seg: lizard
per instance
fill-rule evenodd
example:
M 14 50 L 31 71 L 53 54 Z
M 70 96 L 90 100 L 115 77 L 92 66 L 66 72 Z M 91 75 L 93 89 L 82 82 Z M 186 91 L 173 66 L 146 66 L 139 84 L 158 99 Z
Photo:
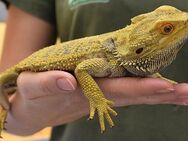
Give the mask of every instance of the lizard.
M 9 109 L 9 104 L 7 96 L 7 93 L 14 93 L 16 90 L 16 81 L 20 73 L 25 71 L 38 72 L 57 70 L 74 72 L 75 76 L 81 87 L 84 95 L 88 98 L 90 108 L 89 119 L 93 119 L 96 112 L 98 114 L 100 129 L 101 127 L 101 132 L 105 131 L 105 120 L 111 127 L 115 126 L 111 116 L 116 116 L 117 114 L 113 107 L 113 101 L 107 99 L 94 79 L 94 77 L 124 77 L 128 76 L 143 77 L 158 77 L 174 83 L 175 82 L 161 76 L 158 72 L 173 62 L 176 58 L 177 54 L 184 44 L 188 37 L 188 13 L 168 5 L 163 5 L 150 12 L 133 17 L 130 24 L 123 28 L 110 32 L 98 35 L 91 36 L 64 42 L 41 49 L 39 51 L 35 52 L 15 65 L 9 68 L 0 74 L 0 105 L 1 109 L 0 114 L 0 130 L 3 130 L 6 119 L 7 112 Z

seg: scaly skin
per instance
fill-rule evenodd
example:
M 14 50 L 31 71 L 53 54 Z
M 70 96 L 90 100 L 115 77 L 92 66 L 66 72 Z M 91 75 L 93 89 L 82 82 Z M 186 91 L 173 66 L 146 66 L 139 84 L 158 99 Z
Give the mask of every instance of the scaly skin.
M 55 70 L 74 71 L 76 77 L 81 86 L 83 92 L 88 99 L 90 104 L 90 114 L 89 118 L 92 120 L 96 111 L 98 112 L 100 126 L 102 133 L 105 129 L 104 120 L 107 120 L 110 126 L 115 126 L 109 114 L 116 116 L 117 114 L 111 107 L 113 106 L 113 102 L 105 98 L 102 92 L 92 77 L 119 77 L 131 75 L 138 76 L 160 77 L 168 81 L 168 79 L 161 77 L 157 72 L 171 63 L 187 38 L 188 32 L 188 14 L 170 6 L 161 6 L 152 12 L 133 17 L 131 25 L 119 30 L 109 33 L 75 40 L 51 46 L 38 51 L 11 68 L 0 74 L 0 104 L 3 108 L 0 114 L 0 129 L 2 130 L 4 125 L 3 125 L 9 105 L 5 97 L 5 93 L 13 93 L 15 90 L 16 80 L 20 73 L 24 71 L 40 72 L 43 71 Z

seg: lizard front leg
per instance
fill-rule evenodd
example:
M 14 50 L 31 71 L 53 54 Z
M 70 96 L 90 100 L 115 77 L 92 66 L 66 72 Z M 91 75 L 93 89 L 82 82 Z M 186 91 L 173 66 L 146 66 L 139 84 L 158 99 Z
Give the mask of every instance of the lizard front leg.
M 154 78 L 160 78 L 169 82 L 173 84 L 177 84 L 178 83 L 173 80 L 171 80 L 162 76 L 161 74 L 157 73 L 156 73 L 151 76 Z
M 109 100 L 106 99 L 103 94 L 99 87 L 92 77 L 93 76 L 102 77 L 110 75 L 111 73 L 110 71 L 112 66 L 111 66 L 109 62 L 102 58 L 96 58 L 92 59 L 89 59 L 82 62 L 76 67 L 75 72 L 76 77 L 79 82 L 84 94 L 88 98 L 90 106 L 90 114 L 89 119 L 93 119 L 96 110 L 98 112 L 100 127 L 101 127 L 101 131 L 102 133 L 105 129 L 104 119 L 106 119 L 109 124 L 111 127 L 115 125 L 114 124 L 110 116 L 110 114 L 111 114 L 115 116 L 118 114 L 110 107 L 113 106 L 113 102 Z

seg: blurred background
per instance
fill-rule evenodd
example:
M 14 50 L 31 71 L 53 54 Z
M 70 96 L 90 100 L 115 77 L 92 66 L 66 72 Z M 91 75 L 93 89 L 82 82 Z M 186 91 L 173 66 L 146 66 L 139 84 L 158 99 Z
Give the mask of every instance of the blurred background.
M 3 36 L 4 34 L 5 24 L 2 22 L 4 22 L 7 15 L 6 9 L 5 5 L 1 2 L 0 3 L 0 53 L 2 49 Z
M 5 19 L 6 15 L 7 15 L 5 6 L 4 5 L 1 1 L 0 4 L 0 21 L 6 20 Z
M 3 132 L 2 137 L 3 135 L 3 140 L 1 141 L 49 141 L 49 137 L 51 130 L 51 128 L 47 128 L 41 131 L 40 132 L 28 137 L 21 137 L 12 135 L 5 132 Z M 1 54 L 3 42 L 4 34 L 6 25 L 5 24 L 7 13 L 5 5 L 1 2 L 0 3 L 0 54 Z

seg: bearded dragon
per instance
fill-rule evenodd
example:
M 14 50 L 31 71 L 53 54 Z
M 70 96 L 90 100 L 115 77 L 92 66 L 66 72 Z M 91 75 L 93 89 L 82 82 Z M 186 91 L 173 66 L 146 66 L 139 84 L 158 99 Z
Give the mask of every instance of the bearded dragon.
M 131 19 L 131 24 L 122 29 L 108 33 L 69 41 L 47 47 L 36 52 L 14 66 L 6 70 L 0 74 L 0 104 L 2 108 L 0 114 L 0 129 L 3 129 L 7 113 L 9 109 L 9 103 L 6 97 L 6 93 L 11 93 L 15 92 L 16 81 L 20 73 L 24 71 L 39 72 L 54 70 L 73 71 L 82 89 L 90 104 L 90 112 L 89 119 L 93 119 L 96 112 L 98 113 L 100 126 L 102 133 L 105 129 L 104 121 L 106 120 L 111 127 L 115 125 L 110 115 L 116 116 L 117 114 L 112 108 L 113 102 L 105 98 L 101 90 L 92 77 L 121 77 L 125 76 L 148 77 L 160 77 L 173 83 L 173 82 L 159 75 L 158 72 L 172 62 L 188 37 L 188 13 L 179 10 L 171 6 L 164 5 L 151 12 L 139 15 Z

